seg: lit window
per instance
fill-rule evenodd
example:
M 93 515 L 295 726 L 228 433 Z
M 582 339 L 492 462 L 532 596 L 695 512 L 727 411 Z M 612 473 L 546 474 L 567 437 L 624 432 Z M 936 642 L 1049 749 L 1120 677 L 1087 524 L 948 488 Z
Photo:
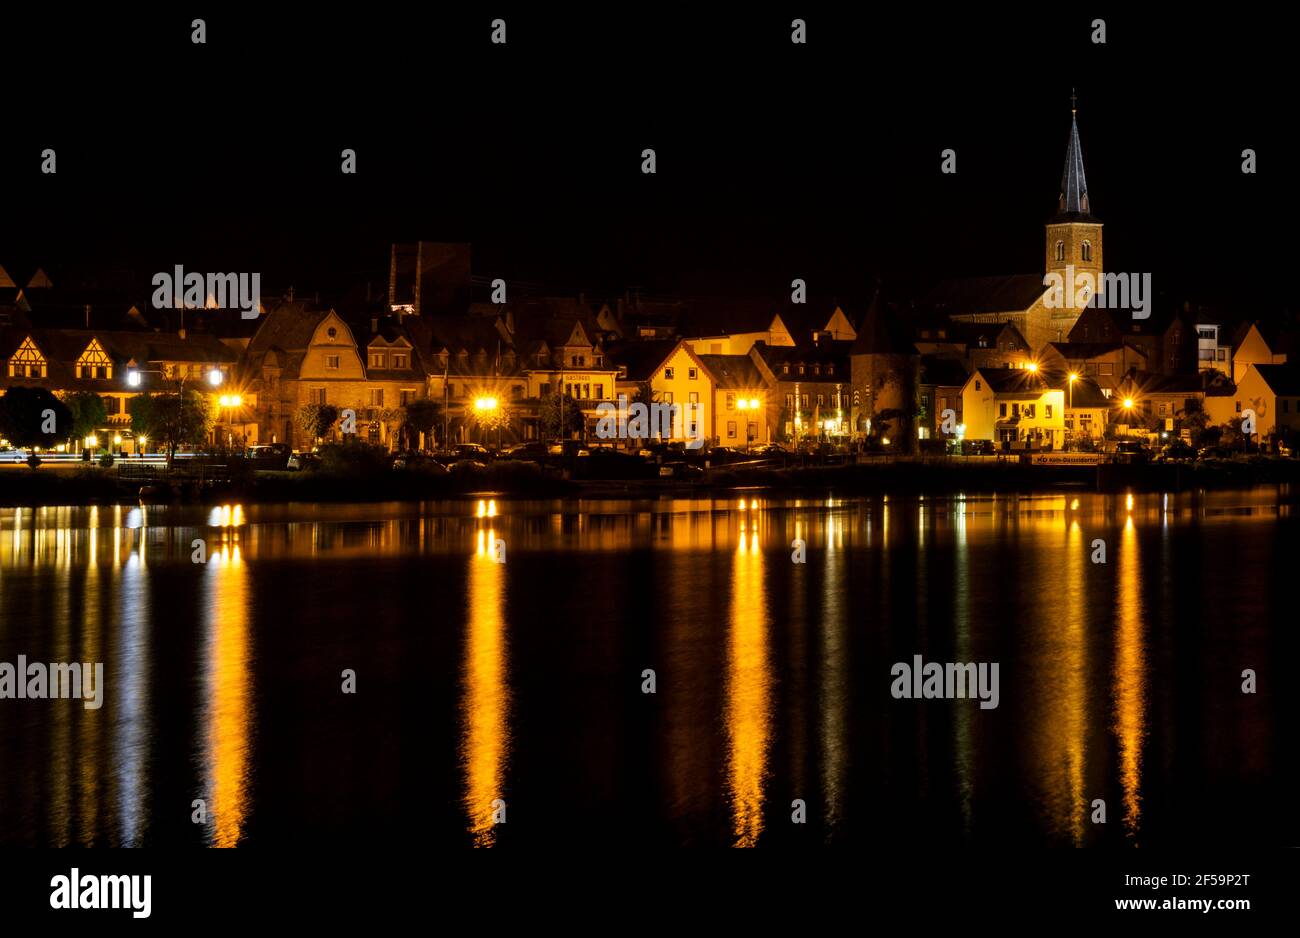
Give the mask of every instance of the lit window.
M 1057 241 L 1055 248 L 1055 260 L 1062 261 L 1065 259 L 1065 247 L 1063 241 Z
M 1091 243 L 1086 240 L 1082 242 L 1081 249 L 1081 256 L 1083 261 L 1091 261 Z

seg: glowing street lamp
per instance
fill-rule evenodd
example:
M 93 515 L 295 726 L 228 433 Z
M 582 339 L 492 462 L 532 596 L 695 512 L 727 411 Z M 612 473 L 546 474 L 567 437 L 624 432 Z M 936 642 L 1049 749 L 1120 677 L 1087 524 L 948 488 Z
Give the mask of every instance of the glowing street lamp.
M 141 372 L 137 369 L 130 369 L 127 373 L 127 379 L 129 387 L 140 387 L 142 380 Z
M 491 414 L 495 416 L 500 406 L 498 399 L 492 396 L 483 396 L 475 399 L 474 404 L 475 411 L 480 415 L 486 415 Z M 499 419 L 495 419 L 497 431 L 497 449 L 500 450 L 501 440 L 500 441 L 501 428 Z
M 1030 361 L 1026 366 L 1027 370 L 1031 372 L 1037 372 L 1038 366 L 1036 362 Z
M 208 372 L 208 380 L 210 385 L 217 387 L 223 383 L 224 379 L 224 374 L 220 369 L 214 368 Z

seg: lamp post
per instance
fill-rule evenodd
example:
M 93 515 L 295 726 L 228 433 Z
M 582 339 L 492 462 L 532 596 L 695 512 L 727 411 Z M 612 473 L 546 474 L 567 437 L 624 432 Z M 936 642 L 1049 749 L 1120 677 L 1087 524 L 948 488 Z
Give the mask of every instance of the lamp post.
M 498 399 L 494 397 L 480 397 L 475 400 L 474 404 L 476 413 L 483 417 L 490 414 L 496 426 L 497 436 L 497 448 L 498 454 L 501 448 L 500 406 Z
M 133 362 L 128 364 L 126 376 L 128 386 L 132 388 L 141 388 L 144 374 L 154 374 L 164 378 L 168 377 L 166 371 L 159 369 L 142 369 L 135 366 Z M 183 398 L 185 375 L 178 367 L 176 370 L 178 418 L 183 406 Z M 215 388 L 223 384 L 225 376 L 221 368 L 213 367 L 207 372 L 207 378 L 209 385 Z M 173 437 L 168 444 L 168 467 L 173 464 L 175 441 Z

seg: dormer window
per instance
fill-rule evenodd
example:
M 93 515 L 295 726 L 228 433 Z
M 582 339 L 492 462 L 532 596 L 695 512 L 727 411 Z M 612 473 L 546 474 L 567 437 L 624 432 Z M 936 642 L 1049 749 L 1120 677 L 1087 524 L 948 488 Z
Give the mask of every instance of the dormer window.
M 91 379 L 106 380 L 112 378 L 112 362 L 97 339 L 93 338 L 76 362 L 75 367 L 75 374 L 78 379 Z
M 30 378 L 42 378 L 47 377 L 47 362 L 29 335 L 14 353 L 9 362 L 8 373 L 9 377 Z

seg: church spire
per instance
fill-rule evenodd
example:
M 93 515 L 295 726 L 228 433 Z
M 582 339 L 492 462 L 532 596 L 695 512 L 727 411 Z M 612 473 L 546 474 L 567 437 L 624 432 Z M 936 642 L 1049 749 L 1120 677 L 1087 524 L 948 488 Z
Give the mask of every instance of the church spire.
M 1072 88 L 1071 101 L 1072 120 L 1061 186 L 1058 210 L 1058 218 L 1065 216 L 1090 216 L 1089 200 L 1077 124 L 1077 99 Z

